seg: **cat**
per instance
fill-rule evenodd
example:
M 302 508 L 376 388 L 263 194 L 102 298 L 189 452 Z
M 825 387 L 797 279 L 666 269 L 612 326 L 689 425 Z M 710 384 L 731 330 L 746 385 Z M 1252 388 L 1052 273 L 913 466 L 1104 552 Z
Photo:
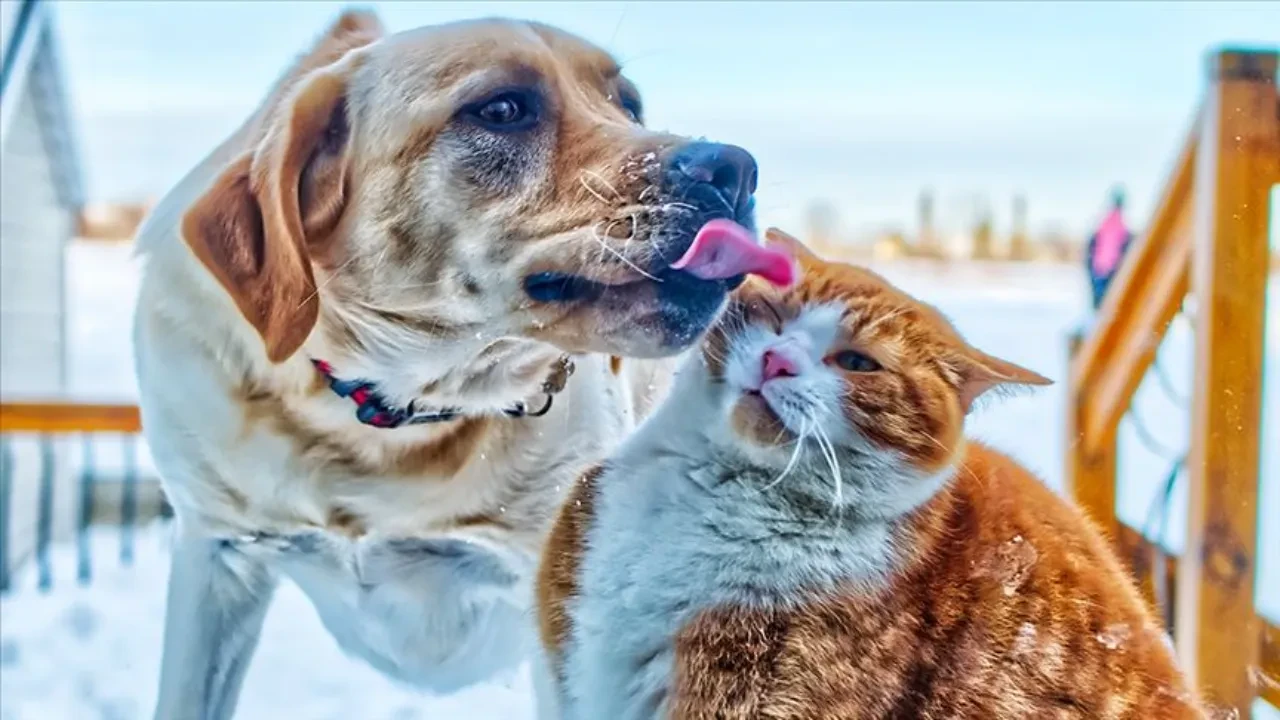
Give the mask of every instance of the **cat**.
M 1102 536 L 1082 514 L 1011 459 L 964 436 L 965 417 L 990 391 L 1049 384 L 1043 376 L 970 347 L 940 313 L 864 269 L 822 260 L 784 232 L 769 230 L 766 242 L 795 256 L 801 278 L 791 288 L 775 289 L 753 279 L 739 289 L 725 315 L 685 364 L 663 406 L 604 464 L 581 478 L 563 507 L 543 555 L 537 590 L 547 715 L 568 720 L 942 718 L 1202 718 L 1203 710 L 1177 667 L 1162 630 Z

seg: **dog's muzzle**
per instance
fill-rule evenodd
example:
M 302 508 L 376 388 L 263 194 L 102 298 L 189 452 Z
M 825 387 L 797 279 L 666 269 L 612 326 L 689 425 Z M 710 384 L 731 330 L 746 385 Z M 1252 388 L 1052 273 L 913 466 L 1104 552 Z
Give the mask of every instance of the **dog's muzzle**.
M 700 229 L 712 220 L 725 219 L 754 230 L 754 193 L 757 187 L 758 169 L 754 158 L 745 150 L 737 146 L 697 141 L 673 148 L 662 161 L 657 174 L 663 200 L 678 204 L 685 212 L 666 219 L 662 228 L 653 234 L 654 252 L 647 272 L 682 292 L 699 288 L 722 293 L 741 284 L 742 276 L 713 282 L 704 281 L 669 267 L 686 253 Z M 536 302 L 594 301 L 607 291 L 608 287 L 583 276 L 554 272 L 543 272 L 526 277 L 524 284 L 526 292 Z
M 637 318 L 643 315 L 659 325 L 664 352 L 689 346 L 715 319 L 729 293 L 743 282 L 745 275 L 709 278 L 673 266 L 687 253 L 701 229 L 713 220 L 727 220 L 754 231 L 754 195 L 757 185 L 757 163 L 745 149 L 730 145 L 696 141 L 669 148 L 645 174 L 658 192 L 652 203 L 678 210 L 661 214 L 661 219 L 646 232 L 649 245 L 642 270 L 643 278 L 613 286 L 573 272 L 539 272 L 524 278 L 525 294 L 536 303 L 587 303 L 604 308 L 647 307 L 650 311 L 637 310 Z

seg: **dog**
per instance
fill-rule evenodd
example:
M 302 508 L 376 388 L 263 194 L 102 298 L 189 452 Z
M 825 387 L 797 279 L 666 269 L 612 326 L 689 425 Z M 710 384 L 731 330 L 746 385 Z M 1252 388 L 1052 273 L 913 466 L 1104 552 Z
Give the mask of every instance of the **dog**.
M 662 393 L 671 363 L 713 322 L 741 277 L 674 270 L 704 223 L 718 218 L 751 225 L 757 166 L 746 150 L 645 129 L 639 94 L 610 55 L 581 39 L 545 25 L 500 19 L 470 21 L 387 35 L 369 12 L 347 12 L 282 76 L 256 113 L 165 196 L 139 231 L 138 246 L 145 263 L 135 322 L 136 364 L 146 436 L 176 518 L 156 718 L 230 718 L 275 586 L 284 577 L 300 586 L 339 645 L 389 676 L 435 692 L 450 692 L 519 665 L 532 645 L 531 578 L 551 519 L 572 481 L 622 439 Z

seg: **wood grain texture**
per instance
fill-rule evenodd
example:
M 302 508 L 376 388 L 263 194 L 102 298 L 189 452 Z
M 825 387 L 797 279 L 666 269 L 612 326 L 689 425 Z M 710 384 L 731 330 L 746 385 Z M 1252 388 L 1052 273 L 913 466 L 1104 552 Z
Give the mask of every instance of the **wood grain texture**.
M 1276 53 L 1223 52 L 1213 56 L 1196 163 L 1195 237 L 1192 286 L 1198 307 L 1188 482 L 1190 494 L 1186 550 L 1179 571 L 1176 629 L 1181 664 L 1199 688 L 1218 703 L 1246 714 L 1254 696 L 1253 674 L 1258 664 L 1260 623 L 1253 605 L 1256 566 L 1266 289 L 1268 266 L 1268 209 L 1271 186 L 1280 175 L 1280 121 L 1277 117 Z
M 38 403 L 5 402 L 0 404 L 0 433 L 49 433 L 53 434 L 91 432 L 135 434 L 141 432 L 141 420 L 139 408 L 134 405 L 86 404 L 52 402 Z

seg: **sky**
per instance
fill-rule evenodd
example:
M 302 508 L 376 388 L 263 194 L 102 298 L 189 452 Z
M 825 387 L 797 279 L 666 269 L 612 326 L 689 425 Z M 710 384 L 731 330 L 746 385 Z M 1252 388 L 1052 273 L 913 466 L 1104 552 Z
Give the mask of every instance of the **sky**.
M 1188 128 L 1203 86 L 1207 51 L 1222 44 L 1276 46 L 1280 33 L 1280 2 L 855 3 L 653 3 L 631 2 L 418 3 L 370 2 L 391 32 L 469 17 L 500 15 L 546 21 L 582 35 L 614 52 L 643 93 L 649 125 L 741 145 L 754 152 L 761 166 L 760 221 L 801 229 L 813 202 L 830 204 L 844 233 L 858 235 L 886 228 L 914 229 L 918 197 L 925 187 L 934 192 L 943 229 L 959 230 L 971 224 L 976 201 L 986 198 L 999 232 L 1007 230 L 1013 195 L 1027 195 L 1033 232 L 1054 229 L 1082 235 L 1098 218 L 1114 184 L 1127 188 L 1132 222 L 1144 224 Z M 248 115 L 278 73 L 343 6 L 325 2 L 90 2 L 58 2 L 59 33 L 90 199 L 115 200 L 159 195 Z

